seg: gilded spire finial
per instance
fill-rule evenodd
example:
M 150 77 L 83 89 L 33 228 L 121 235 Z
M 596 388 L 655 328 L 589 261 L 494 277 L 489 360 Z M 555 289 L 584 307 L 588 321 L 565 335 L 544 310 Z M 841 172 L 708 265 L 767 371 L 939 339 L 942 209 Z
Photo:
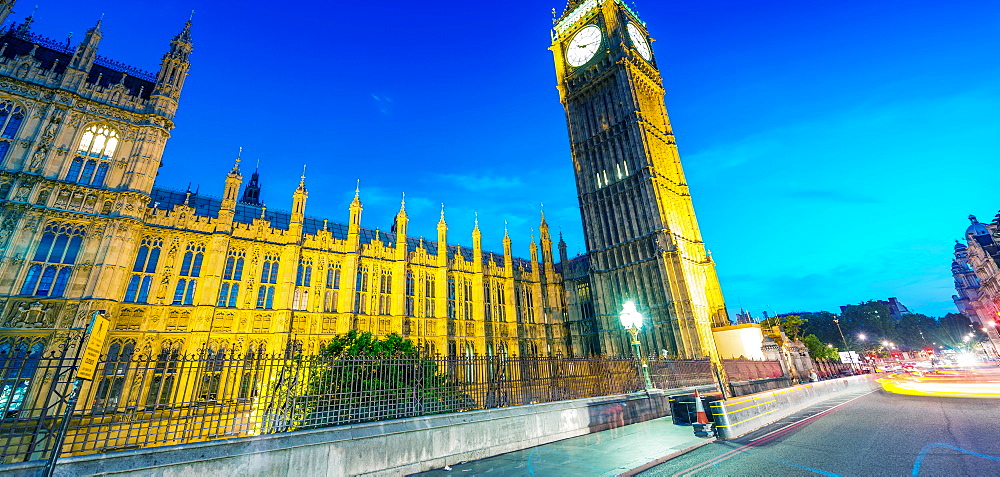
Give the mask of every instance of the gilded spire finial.
M 239 172 L 239 168 L 241 161 L 242 150 L 243 150 L 242 146 L 240 146 L 238 152 L 237 158 L 235 160 L 234 167 L 232 171 L 232 172 L 237 173 Z
M 359 200 L 360 188 L 360 179 L 357 179 L 356 185 L 355 196 L 355 200 Z
M 442 224 L 445 220 L 445 204 L 443 203 L 441 203 L 440 222 L 442 222 Z

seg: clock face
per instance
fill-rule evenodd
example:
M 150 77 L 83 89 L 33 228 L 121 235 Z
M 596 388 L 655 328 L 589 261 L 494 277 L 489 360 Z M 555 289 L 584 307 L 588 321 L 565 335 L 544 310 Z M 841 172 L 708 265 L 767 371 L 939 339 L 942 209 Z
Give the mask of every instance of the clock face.
M 599 27 L 594 25 L 590 25 L 577 32 L 567 47 L 566 58 L 570 66 L 577 67 L 584 65 L 596 54 L 602 43 L 602 33 Z
M 642 58 L 647 61 L 651 61 L 652 54 L 650 46 L 642 32 L 632 23 L 628 23 L 626 27 L 630 38 L 633 45 Z

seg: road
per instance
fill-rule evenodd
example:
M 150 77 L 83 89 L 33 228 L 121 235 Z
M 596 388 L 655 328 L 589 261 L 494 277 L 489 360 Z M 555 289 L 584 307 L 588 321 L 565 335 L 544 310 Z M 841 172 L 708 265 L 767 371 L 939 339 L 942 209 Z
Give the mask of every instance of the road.
M 640 476 L 797 476 L 801 475 L 852 476 L 973 476 L 1000 475 L 1000 400 L 905 396 L 876 391 L 851 395 L 825 402 L 736 440 L 718 442 L 705 446 L 646 471 Z

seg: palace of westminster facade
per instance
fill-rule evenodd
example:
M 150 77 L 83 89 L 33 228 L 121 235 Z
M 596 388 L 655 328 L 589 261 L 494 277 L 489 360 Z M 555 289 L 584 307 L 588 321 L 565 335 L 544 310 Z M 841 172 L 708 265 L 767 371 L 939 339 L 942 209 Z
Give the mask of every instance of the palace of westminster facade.
M 560 96 L 566 107 L 588 254 L 570 260 L 561 239 L 555 247 L 543 214 L 538 244 L 532 239 L 529 259 L 514 257 L 508 236 L 499 254 L 482 250 L 478 224 L 472 232 L 472 247 L 452 246 L 443 209 L 435 242 L 408 236 L 405 202 L 388 232 L 362 227 L 361 193 L 356 193 L 346 224 L 308 217 L 306 177 L 293 192 L 291 212 L 272 211 L 261 204 L 257 172 L 244 184 L 239 157 L 225 178 L 221 199 L 157 187 L 155 180 L 190 64 L 193 47 L 189 21 L 173 39 L 155 75 L 97 56 L 102 24 L 98 22 L 75 47 L 34 34 L 31 16 L 0 33 L 0 327 L 8 349 L 15 338 L 39 347 L 52 332 L 86 326 L 94 312 L 102 309 L 113 323 L 105 352 L 114 355 L 212 352 L 233 355 L 249 351 L 280 352 L 292 346 L 311 354 L 332 336 L 354 329 L 384 335 L 395 332 L 440 355 L 577 356 L 630 353 L 629 338 L 617 322 L 623 300 L 634 300 L 648 320 L 642 335 L 643 349 L 677 358 L 717 357 L 710 327 L 729 324 L 713 263 L 702 242 L 663 101 L 663 87 L 642 22 L 622 0 L 572 0 L 552 33 Z M 0 23 L 12 13 L 13 1 L 0 0 Z

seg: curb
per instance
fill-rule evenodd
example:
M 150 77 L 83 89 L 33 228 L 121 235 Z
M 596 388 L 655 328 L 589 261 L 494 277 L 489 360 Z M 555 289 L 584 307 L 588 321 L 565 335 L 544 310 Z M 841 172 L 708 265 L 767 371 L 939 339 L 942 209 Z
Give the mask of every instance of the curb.
M 618 474 L 619 477 L 632 477 L 644 471 L 668 461 L 679 456 L 716 441 L 717 437 L 709 437 L 689 447 L 675 451 L 663 457 Z

